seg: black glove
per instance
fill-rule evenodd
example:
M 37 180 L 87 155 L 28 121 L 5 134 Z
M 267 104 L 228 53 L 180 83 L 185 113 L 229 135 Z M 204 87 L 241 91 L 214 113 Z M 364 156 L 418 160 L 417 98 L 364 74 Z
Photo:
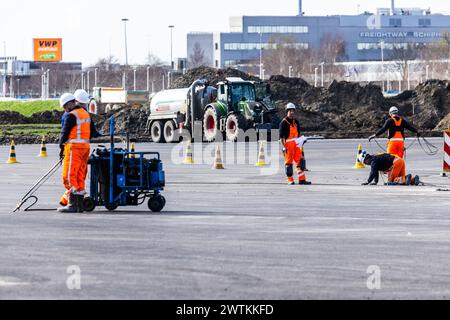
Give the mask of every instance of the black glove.
M 376 135 L 373 135 L 369 137 L 368 140 L 370 141 L 376 138 Z
M 64 146 L 61 146 L 60 149 L 59 156 L 60 160 L 63 160 L 64 158 Z

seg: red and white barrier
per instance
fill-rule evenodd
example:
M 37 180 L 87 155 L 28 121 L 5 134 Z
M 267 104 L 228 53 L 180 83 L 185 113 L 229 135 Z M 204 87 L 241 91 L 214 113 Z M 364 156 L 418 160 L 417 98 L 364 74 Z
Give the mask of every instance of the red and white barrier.
M 444 152 L 443 167 L 443 171 L 444 175 L 450 173 L 450 126 L 449 129 L 445 132 L 444 133 Z

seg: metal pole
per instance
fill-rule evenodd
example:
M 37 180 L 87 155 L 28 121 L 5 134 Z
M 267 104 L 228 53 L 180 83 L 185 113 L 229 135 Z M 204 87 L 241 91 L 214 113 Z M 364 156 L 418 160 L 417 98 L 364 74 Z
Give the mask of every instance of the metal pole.
M 292 76 L 293 71 L 293 67 L 291 66 L 289 66 L 289 78 L 293 77 Z
M 146 81 L 147 79 L 147 90 L 149 93 L 150 89 L 150 82 L 149 73 L 150 67 L 148 67 L 146 68 L 147 74 L 146 73 L 147 78 Z
M 162 90 L 165 90 L 165 76 L 163 73 L 162 78 Z
M 98 68 L 95 68 L 94 71 L 94 87 L 97 87 L 98 81 Z
M 133 86 L 135 92 L 136 90 L 136 69 L 134 69 L 133 72 Z
M 174 25 L 169 25 L 170 33 L 170 63 L 171 69 L 172 71 L 174 67 L 173 62 L 173 31 Z
M 321 62 L 321 87 L 324 87 L 324 62 Z
M 384 83 L 384 41 L 382 41 L 380 42 L 381 46 L 381 57 L 382 61 L 381 68 L 382 69 L 381 72 L 382 88 L 382 92 L 386 91 L 385 90 Z
M 151 91 L 153 94 L 155 90 L 154 89 L 154 81 L 152 81 L 151 84 Z
M 90 70 L 88 70 L 87 73 L 87 90 L 86 90 L 89 95 L 90 91 Z
M 124 23 L 124 31 L 125 47 L 125 65 L 128 66 L 128 59 L 127 42 L 127 35 L 126 22 L 130 20 L 126 18 L 122 18 L 122 20 Z
M 85 90 L 83 89 L 85 89 L 84 82 L 85 81 L 84 78 L 84 72 L 82 72 L 81 75 L 81 89 Z
M 264 80 L 265 78 L 265 69 L 262 69 L 262 76 L 261 80 Z
M 410 90 L 411 86 L 410 88 L 410 74 L 409 61 L 407 61 L 407 85 L 408 90 Z
M 50 70 L 48 69 L 47 68 L 46 75 L 46 99 L 49 99 L 49 94 L 50 90 L 49 89 L 50 85 L 50 81 L 49 74 Z
M 319 68 L 315 67 L 314 76 L 314 87 L 317 87 L 317 81 L 318 79 L 317 80 L 318 73 L 317 75 L 318 71 L 318 69 Z
M 262 79 L 263 75 L 262 77 L 262 34 L 261 32 L 259 33 L 260 37 L 260 48 L 259 53 L 260 57 L 259 70 L 260 79 Z
M 170 71 L 168 73 L 167 84 L 167 88 L 169 89 L 171 85 L 171 75 L 172 75 Z
M 426 79 L 424 80 L 428 80 L 429 78 L 429 65 L 426 65 Z
M 20 95 L 20 80 L 18 77 L 17 82 L 17 97 L 21 96 Z

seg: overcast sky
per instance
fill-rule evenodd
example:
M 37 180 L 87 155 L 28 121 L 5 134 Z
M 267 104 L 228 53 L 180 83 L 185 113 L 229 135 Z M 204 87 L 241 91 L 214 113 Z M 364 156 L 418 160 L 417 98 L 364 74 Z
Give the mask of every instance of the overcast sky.
M 123 23 L 120 19 L 125 17 L 130 19 L 127 25 L 129 64 L 143 63 L 149 51 L 166 61 L 170 61 L 170 33 L 168 25 L 174 25 L 173 34 L 173 58 L 186 56 L 186 33 L 193 31 L 229 31 L 229 16 L 250 15 L 296 15 L 298 11 L 298 0 L 292 0 L 134 0 L 129 0 L 117 2 L 96 0 L 7 0 L 1 1 L 0 36 L 0 56 L 3 56 L 3 44 L 6 43 L 6 53 L 27 60 L 32 60 L 32 37 L 63 37 L 63 61 L 82 61 L 84 66 L 94 63 L 101 57 L 113 55 L 125 62 Z M 303 0 L 303 11 L 308 15 L 354 14 L 358 12 L 369 11 L 374 12 L 379 7 L 390 7 L 390 0 Z M 412 7 L 431 8 L 432 12 L 450 14 L 450 0 L 396 0 L 396 7 Z

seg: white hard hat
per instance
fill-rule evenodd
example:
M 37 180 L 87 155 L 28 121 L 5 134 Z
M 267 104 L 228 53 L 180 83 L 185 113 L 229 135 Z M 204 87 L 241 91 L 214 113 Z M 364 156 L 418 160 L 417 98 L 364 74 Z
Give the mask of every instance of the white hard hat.
M 77 101 L 84 104 L 88 104 L 90 102 L 90 98 L 88 93 L 84 90 L 83 89 L 79 89 L 75 91 L 74 96 Z
M 389 113 L 396 114 L 400 113 L 399 112 L 398 108 L 394 106 L 390 108 Z
M 295 105 L 292 103 L 288 103 L 286 106 L 286 111 L 292 110 L 296 110 L 297 109 Z
M 69 93 L 64 93 L 60 98 L 59 102 L 61 107 L 64 107 L 68 102 L 76 100 L 75 96 Z

